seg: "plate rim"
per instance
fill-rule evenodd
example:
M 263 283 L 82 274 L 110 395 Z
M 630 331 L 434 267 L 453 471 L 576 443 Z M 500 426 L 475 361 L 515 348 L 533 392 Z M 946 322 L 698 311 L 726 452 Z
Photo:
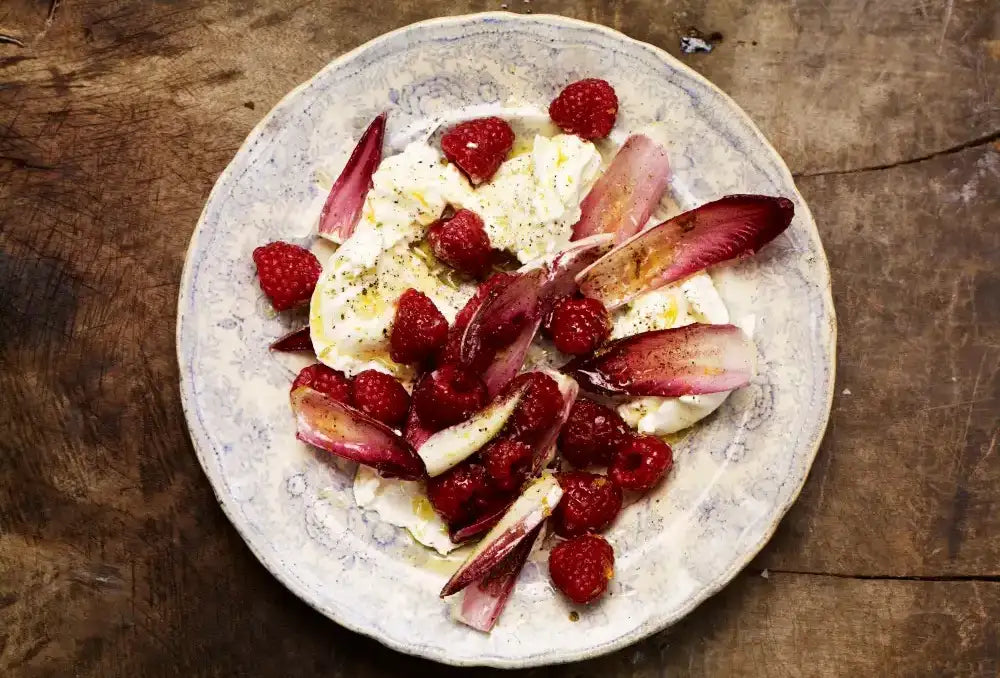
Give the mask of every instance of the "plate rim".
M 580 19 L 545 13 L 525 15 L 506 11 L 491 11 L 430 18 L 406 25 L 375 37 L 336 57 L 284 95 L 248 133 L 233 157 L 217 177 L 197 221 L 186 250 L 179 286 L 175 334 L 175 347 L 179 368 L 179 391 L 189 437 L 199 462 L 220 508 L 257 560 L 285 587 L 310 607 L 342 627 L 368 637 L 393 650 L 454 666 L 484 666 L 512 669 L 569 663 L 603 655 L 634 644 L 676 623 L 733 580 L 759 553 L 770 540 L 807 481 L 828 427 L 835 392 L 837 331 L 836 312 L 832 297 L 832 280 L 828 261 L 815 220 L 784 159 L 739 104 L 707 78 L 660 47 L 631 37 L 613 28 Z M 502 20 L 526 25 L 543 24 L 568 27 L 602 33 L 609 38 L 649 52 L 663 63 L 712 90 L 729 109 L 773 156 L 781 177 L 793 190 L 819 255 L 816 261 L 824 278 L 819 296 L 827 315 L 822 339 L 829 359 L 826 367 L 830 376 L 821 422 L 808 451 L 808 470 L 764 530 L 759 541 L 672 614 L 649 618 L 641 625 L 611 641 L 575 652 L 534 655 L 523 658 L 488 657 L 481 661 L 454 658 L 434 647 L 415 645 L 390 637 L 377 628 L 367 627 L 318 606 L 299 583 L 259 550 L 240 521 L 232 498 L 220 495 L 219 485 L 191 426 L 195 397 L 192 382 L 185 369 L 182 351 L 182 333 L 185 317 L 190 311 L 185 294 L 192 282 L 194 253 L 201 236 L 209 208 L 219 196 L 231 172 L 232 160 L 240 155 L 283 108 L 322 75 L 351 61 L 365 51 L 403 34 L 428 28 L 491 20 Z

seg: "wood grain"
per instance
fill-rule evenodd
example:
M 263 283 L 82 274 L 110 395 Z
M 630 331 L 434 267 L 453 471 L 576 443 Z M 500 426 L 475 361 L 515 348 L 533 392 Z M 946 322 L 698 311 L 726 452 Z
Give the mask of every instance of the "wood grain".
M 800 501 L 794 506 L 759 565 L 784 570 L 870 575 L 1000 575 L 1000 543 L 988 535 L 1000 533 L 1000 335 L 1000 230 L 996 216 L 1000 200 L 1000 147 L 988 144 L 892 169 L 799 179 L 800 188 L 814 211 L 830 262 L 840 331 L 837 389 L 828 432 Z
M 425 666 L 336 627 L 294 598 L 259 565 L 222 515 L 190 448 L 178 399 L 173 333 L 178 281 L 186 244 L 212 183 L 254 124 L 287 91 L 339 54 L 392 28 L 433 16 L 501 8 L 498 0 L 327 1 L 87 0 L 8 0 L 0 5 L 0 33 L 24 45 L 0 41 L 0 674 L 15 676 L 390 676 Z M 1000 613 L 1000 461 L 1000 307 L 998 207 L 1000 203 L 1000 7 L 990 0 L 785 1 L 508 0 L 515 11 L 553 12 L 604 23 L 678 54 L 678 37 L 693 27 L 725 35 L 713 53 L 681 57 L 726 90 L 750 113 L 787 159 L 819 222 L 832 267 L 840 335 L 838 393 L 827 438 L 799 502 L 752 568 L 677 627 L 608 658 L 530 675 L 600 676 L 996 676 L 1000 652 L 996 621 Z

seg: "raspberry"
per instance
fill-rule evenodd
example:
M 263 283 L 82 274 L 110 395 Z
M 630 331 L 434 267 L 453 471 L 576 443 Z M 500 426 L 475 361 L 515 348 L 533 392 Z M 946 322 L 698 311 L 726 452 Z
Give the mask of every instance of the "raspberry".
M 553 548 L 549 556 L 549 567 L 550 575 L 555 586 L 575 603 L 584 604 L 594 601 L 603 594 L 614 574 L 614 550 L 602 536 L 587 534 L 564 541 Z
M 390 336 L 390 357 L 395 361 L 401 363 L 417 363 L 432 355 L 445 345 L 448 334 L 448 323 L 431 299 L 421 292 L 411 288 L 403 293 L 399 299 Z
M 572 298 L 571 296 L 564 295 L 551 299 L 544 310 L 544 314 L 542 320 L 541 329 L 548 337 L 552 338 L 552 321 L 555 309 L 557 307 L 565 300 Z
M 252 256 L 257 268 L 260 287 L 270 300 L 275 310 L 282 311 L 308 302 L 323 268 L 314 254 L 298 245 L 277 241 L 254 249 Z
M 559 438 L 559 446 L 562 456 L 576 467 L 586 467 L 592 465 L 608 465 L 619 447 L 630 439 L 631 433 L 622 418 L 613 410 L 586 398 L 578 398 L 574 403 Z
M 292 391 L 301 386 L 308 386 L 327 395 L 336 400 L 349 405 L 353 405 L 351 382 L 341 371 L 333 369 L 325 365 L 317 363 L 303 368 L 296 377 L 291 386 Z
M 617 451 L 609 469 L 609 476 L 620 486 L 625 489 L 643 492 L 653 488 L 671 468 L 673 463 L 671 447 L 656 437 L 645 435 L 635 437 Z
M 532 448 L 527 444 L 513 440 L 502 439 L 492 443 L 479 453 L 483 464 L 494 485 L 501 490 L 510 491 L 518 489 L 529 473 L 532 454 Z
M 445 345 L 438 353 L 435 364 L 439 367 L 449 364 L 453 365 L 460 362 L 461 345 L 464 331 L 464 328 L 458 328 L 456 324 L 449 331 Z
M 533 444 L 554 424 L 560 413 L 564 402 L 557 383 L 549 376 L 540 372 L 528 372 L 517 377 L 511 381 L 508 390 L 514 390 L 526 382 L 528 386 L 517 407 L 505 426 L 508 437 L 526 443 Z
M 424 425 L 437 430 L 463 421 L 485 404 L 487 397 L 487 390 L 481 379 L 474 374 L 454 365 L 446 365 L 424 376 L 415 390 L 413 396 L 414 405 L 421 421 Z
M 397 379 L 387 374 L 372 369 L 363 371 L 355 376 L 352 383 L 352 393 L 355 407 L 375 419 L 392 427 L 399 427 L 405 421 L 411 398 Z
M 549 117 L 566 133 L 575 134 L 584 139 L 590 140 L 607 137 L 616 121 L 619 102 L 613 87 L 606 81 L 598 79 L 584 79 L 568 85 L 549 105 Z
M 464 122 L 450 129 L 442 136 L 441 146 L 445 156 L 465 173 L 474 185 L 488 181 L 503 162 L 513 145 L 516 136 L 508 123 L 498 117 L 487 117 Z
M 492 260 L 492 248 L 482 220 L 476 213 L 466 209 L 461 209 L 449 220 L 436 222 L 429 227 L 426 237 L 435 256 L 456 270 L 474 277 L 480 277 L 488 268 Z
M 554 307 L 549 324 L 551 335 L 557 350 L 573 355 L 589 354 L 609 337 L 611 330 L 611 323 L 608 311 L 600 301 L 590 298 L 568 298 L 561 301 Z
M 609 526 L 621 509 L 623 497 L 621 488 L 605 476 L 586 472 L 574 471 L 557 474 L 558 480 L 564 493 L 552 516 L 555 534 L 565 537 L 573 537 L 590 532 L 600 532 Z
M 486 470 L 480 465 L 467 462 L 454 467 L 442 474 L 427 481 L 427 496 L 437 513 L 450 525 L 462 524 L 474 517 L 477 510 L 477 497 L 489 492 Z

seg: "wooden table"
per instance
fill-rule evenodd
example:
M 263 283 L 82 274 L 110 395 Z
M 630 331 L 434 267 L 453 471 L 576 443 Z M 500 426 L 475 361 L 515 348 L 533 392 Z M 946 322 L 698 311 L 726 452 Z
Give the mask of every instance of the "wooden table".
M 422 668 L 450 677 L 463 673 L 399 655 L 328 622 L 289 593 L 258 564 L 219 509 L 189 443 L 179 402 L 174 347 L 175 303 L 185 247 L 212 184 L 253 125 L 283 94 L 339 54 L 387 30 L 433 16 L 501 8 L 500 0 L 306 0 L 300 2 L 229 0 L 4 0 L 0 8 L 0 186 L 0 674 L 7 676 L 391 676 Z M 1000 671 L 1000 93 L 1000 7 L 995 0 L 673 0 L 508 0 L 511 10 L 560 13 L 609 25 L 679 55 L 679 37 L 693 27 L 725 36 L 712 53 L 680 57 L 736 98 L 785 157 L 816 216 L 832 269 L 840 332 L 837 394 L 826 438 L 804 491 L 769 546 L 732 584 L 672 629 L 600 660 L 524 673 L 533 676 L 996 676 Z

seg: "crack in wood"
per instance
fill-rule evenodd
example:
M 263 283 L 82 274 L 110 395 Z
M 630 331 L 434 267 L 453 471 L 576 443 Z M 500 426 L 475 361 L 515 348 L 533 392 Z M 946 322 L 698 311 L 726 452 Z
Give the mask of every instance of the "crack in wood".
M 891 169 L 917 163 L 936 158 L 949 155 L 980 146 L 1000 141 L 1000 130 L 993 133 L 973 139 L 951 147 L 916 157 L 890 163 L 839 170 L 823 170 L 814 172 L 794 173 L 792 177 L 796 179 L 828 176 L 838 176 Z
M 52 24 L 55 18 L 57 10 L 58 10 L 63 0 L 50 0 L 49 7 L 45 23 L 47 29 Z
M 15 169 L 50 171 L 58 168 L 56 166 L 43 164 L 21 158 L 9 156 L 4 156 L 0 155 L 0 163 L 8 163 Z
M 25 47 L 25 43 L 13 36 L 6 34 L 0 34 L 0 44 L 12 44 L 22 48 Z
M 839 578 L 843 579 L 889 581 L 940 582 L 971 582 L 1000 583 L 1000 574 L 948 575 L 901 575 L 879 574 L 856 574 L 799 570 L 785 570 L 768 568 L 755 572 L 765 577 L 772 574 L 795 575 Z

